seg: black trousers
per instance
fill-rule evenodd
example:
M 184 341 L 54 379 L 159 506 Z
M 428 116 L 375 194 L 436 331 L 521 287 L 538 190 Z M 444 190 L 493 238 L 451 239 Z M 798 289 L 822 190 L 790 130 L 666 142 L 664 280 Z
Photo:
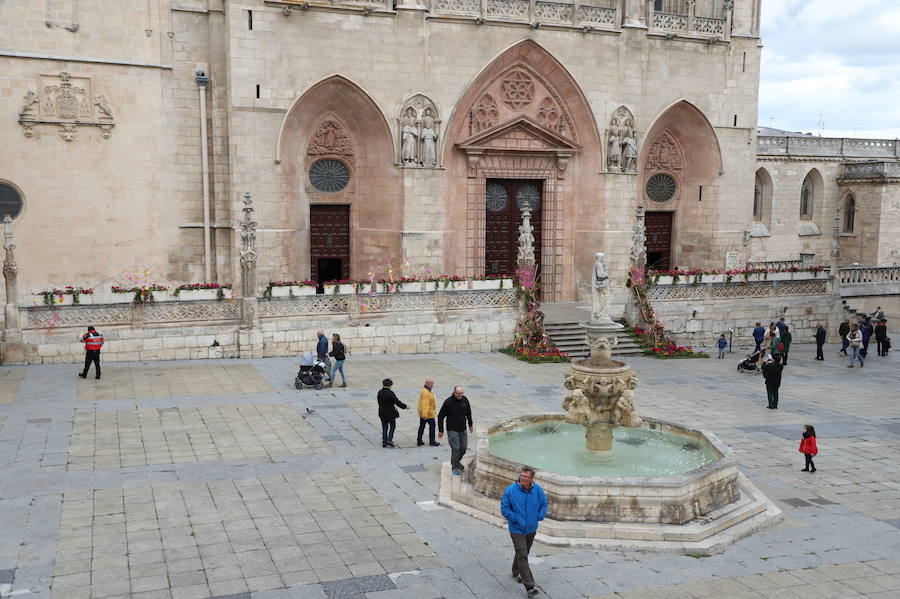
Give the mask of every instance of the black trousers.
M 876 338 L 878 355 L 881 356 L 887 355 L 887 352 L 885 348 L 885 339 L 880 339 Z
M 393 443 L 393 438 L 396 426 L 396 418 L 393 417 L 388 419 L 380 418 L 382 426 L 383 444 Z
M 863 358 L 867 357 L 867 352 L 869 344 L 869 340 L 865 340 L 863 343 L 863 347 L 861 352 Z
M 91 363 L 93 363 L 95 367 L 96 378 L 101 378 L 100 361 L 100 350 L 86 350 L 84 366 L 82 376 L 86 376 L 89 370 Z
M 813 462 L 813 455 L 811 454 L 804 454 L 805 460 L 806 469 L 811 470 L 809 471 L 814 471 L 816 470 L 815 466 Z
M 817 343 L 816 346 L 816 359 L 818 360 L 822 360 L 824 359 L 823 352 L 823 344 L 821 343 Z
M 775 409 L 777 409 L 778 405 L 778 396 L 779 386 L 774 386 L 766 385 L 766 388 L 768 400 L 768 407 Z
M 425 419 L 420 417 L 420 418 L 417 436 L 417 442 L 421 444 L 426 424 L 427 424 L 429 431 L 429 441 L 432 445 L 436 443 L 435 434 L 435 418 Z

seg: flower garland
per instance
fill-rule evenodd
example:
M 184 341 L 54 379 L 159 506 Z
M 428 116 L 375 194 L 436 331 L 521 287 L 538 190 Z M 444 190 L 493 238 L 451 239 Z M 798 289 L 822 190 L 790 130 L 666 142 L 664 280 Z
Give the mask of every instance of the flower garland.
M 544 324 L 544 315 L 540 307 L 540 302 L 537 298 L 538 284 L 537 280 L 536 267 L 516 269 L 516 294 L 525 307 L 525 314 L 517 321 L 514 342 L 500 351 L 516 358 L 530 363 L 553 362 L 568 362 L 570 359 L 568 355 L 557 348 L 547 333 Z
M 676 358 L 708 358 L 709 355 L 701 351 L 695 351 L 689 346 L 680 346 L 667 336 L 664 326 L 656 317 L 653 309 L 646 295 L 648 283 L 644 269 L 639 267 L 632 267 L 629 272 L 629 278 L 626 285 L 631 288 L 643 320 L 648 326 L 648 330 L 635 326 L 632 334 L 644 351 L 644 354 L 663 359 Z
M 51 306 L 64 301 L 63 295 L 72 295 L 72 304 L 80 304 L 80 295 L 91 295 L 94 293 L 93 289 L 71 286 L 67 286 L 63 289 L 55 289 L 39 292 L 35 295 L 42 296 L 43 305 Z
M 180 285 L 174 289 L 173 294 L 174 297 L 179 297 L 181 291 L 204 290 L 208 290 L 213 289 L 217 291 L 217 300 L 221 301 L 225 299 L 225 294 L 224 290 L 233 288 L 231 284 L 203 283 L 190 283 L 186 284 Z

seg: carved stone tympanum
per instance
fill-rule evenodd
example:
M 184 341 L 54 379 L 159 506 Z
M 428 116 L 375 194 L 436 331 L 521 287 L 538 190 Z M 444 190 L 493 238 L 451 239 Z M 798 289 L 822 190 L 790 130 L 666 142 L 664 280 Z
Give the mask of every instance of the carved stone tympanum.
M 353 155 L 353 149 L 349 136 L 341 123 L 334 119 L 325 119 L 319 126 L 314 133 L 308 146 L 307 153 L 312 156 L 325 155 L 348 156 Z

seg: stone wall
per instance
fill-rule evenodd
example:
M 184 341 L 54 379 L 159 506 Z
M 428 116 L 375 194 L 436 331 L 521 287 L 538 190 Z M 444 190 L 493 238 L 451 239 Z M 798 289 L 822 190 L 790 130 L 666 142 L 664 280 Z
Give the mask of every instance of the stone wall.
M 713 347 L 716 337 L 733 329 L 735 345 L 753 345 L 752 332 L 757 320 L 766 325 L 784 316 L 794 339 L 798 343 L 812 342 L 817 323 L 826 326 L 829 342 L 837 341 L 837 327 L 843 317 L 843 307 L 838 296 L 830 293 L 831 280 L 820 280 L 802 281 L 753 281 L 746 283 L 719 283 L 656 285 L 648 289 L 648 295 L 657 317 L 676 341 L 683 344 L 702 347 Z
M 517 310 L 514 290 L 375 294 L 367 296 L 313 296 L 259 301 L 256 312 L 258 319 L 249 327 L 241 327 L 241 301 L 202 301 L 43 307 L 22 309 L 26 360 L 31 363 L 77 362 L 83 359 L 84 350 L 79 338 L 90 323 L 104 334 L 103 360 L 110 361 L 193 359 L 232 357 L 294 356 L 315 348 L 317 330 L 339 334 L 354 354 L 495 351 L 513 342 Z

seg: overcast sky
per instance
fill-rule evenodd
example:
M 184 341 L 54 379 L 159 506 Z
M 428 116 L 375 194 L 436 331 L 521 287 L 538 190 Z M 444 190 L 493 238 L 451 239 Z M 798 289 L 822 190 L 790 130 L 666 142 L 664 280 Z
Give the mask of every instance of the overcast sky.
M 763 43 L 759 108 L 759 124 L 787 130 L 820 133 L 820 117 L 824 122 L 823 136 L 900 138 L 900 0 L 763 0 L 762 39 Z

